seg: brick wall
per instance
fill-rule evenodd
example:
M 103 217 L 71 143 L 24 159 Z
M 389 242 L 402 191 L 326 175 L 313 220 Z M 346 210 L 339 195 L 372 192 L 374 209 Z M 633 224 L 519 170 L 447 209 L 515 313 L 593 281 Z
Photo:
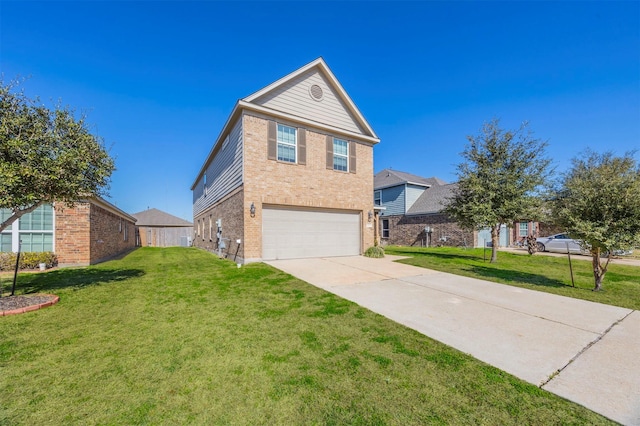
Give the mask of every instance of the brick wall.
M 241 263 L 243 262 L 245 250 L 245 245 L 243 229 L 244 222 L 243 207 L 244 197 L 242 188 L 230 192 L 231 193 L 196 217 L 194 219 L 194 226 L 195 234 L 193 240 L 193 245 L 216 253 L 218 250 L 216 219 L 222 219 L 222 236 L 225 240 L 226 248 L 222 253 L 229 254 L 228 258 L 233 259 L 238 249 L 237 261 Z M 240 239 L 241 243 L 239 248 L 236 239 Z
M 474 247 L 476 243 L 475 239 L 477 234 L 472 231 L 463 229 L 453 220 L 442 214 L 431 214 L 427 215 L 405 216 L 404 215 L 386 216 L 381 216 L 379 221 L 382 228 L 382 220 L 389 219 L 389 238 L 381 238 L 382 245 L 424 246 L 422 245 L 437 246 L 441 245 L 450 246 L 466 245 L 468 247 Z M 432 230 L 430 237 L 430 242 L 428 237 L 425 233 L 425 226 L 429 226 Z
M 135 247 L 135 227 L 133 222 L 92 203 L 86 202 L 79 202 L 73 207 L 60 204 L 55 206 L 55 251 L 60 266 L 71 266 L 95 264 L 132 249 Z M 126 231 L 127 239 L 123 238 Z
M 92 264 L 100 262 L 132 249 L 135 247 L 135 226 L 134 222 L 130 221 L 103 208 L 91 203 L 90 214 L 90 263 Z
M 58 258 L 58 262 L 60 266 L 76 265 L 86 265 L 90 264 L 90 228 L 89 224 L 90 210 L 90 203 L 78 203 L 73 208 L 68 206 L 59 204 L 55 206 L 55 252 Z
M 243 118 L 244 144 L 244 198 L 242 207 L 245 229 L 244 257 L 249 260 L 262 258 L 262 204 L 359 211 L 364 219 L 362 225 L 362 250 L 373 245 L 373 226 L 368 221 L 368 212 L 373 210 L 373 146 L 361 142 L 356 145 L 356 173 L 342 172 L 326 169 L 326 134 L 311 129 L 306 129 L 306 165 L 284 163 L 268 159 L 267 151 L 268 119 L 245 114 Z M 249 210 L 252 202 L 256 209 L 255 217 L 251 217 Z M 282 122 L 287 125 L 299 127 L 293 123 Z

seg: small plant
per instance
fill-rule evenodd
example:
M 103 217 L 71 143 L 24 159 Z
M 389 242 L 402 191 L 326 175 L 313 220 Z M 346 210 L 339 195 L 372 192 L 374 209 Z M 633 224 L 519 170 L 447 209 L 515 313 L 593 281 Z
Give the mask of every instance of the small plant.
M 385 249 L 380 246 L 374 246 L 370 247 L 365 251 L 364 256 L 372 258 L 383 258 L 385 255 L 384 250 Z

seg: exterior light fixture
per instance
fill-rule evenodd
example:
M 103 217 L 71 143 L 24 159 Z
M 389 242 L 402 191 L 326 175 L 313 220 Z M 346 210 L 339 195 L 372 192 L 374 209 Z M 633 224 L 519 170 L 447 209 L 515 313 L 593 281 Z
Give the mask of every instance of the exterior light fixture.
M 373 213 L 371 210 L 369 211 L 368 212 L 368 222 L 371 222 L 372 221 Z
M 250 213 L 251 217 L 255 217 L 256 209 L 254 203 L 252 202 L 250 206 Z

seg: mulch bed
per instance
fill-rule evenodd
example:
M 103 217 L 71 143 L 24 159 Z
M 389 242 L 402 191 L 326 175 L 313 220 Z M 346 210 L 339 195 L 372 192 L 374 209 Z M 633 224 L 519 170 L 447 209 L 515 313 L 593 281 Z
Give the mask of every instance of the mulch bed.
M 33 294 L 31 295 L 17 295 L 5 297 L 0 297 L 0 316 L 4 316 L 18 314 L 32 311 L 53 305 L 59 301 L 59 296 L 48 294 Z

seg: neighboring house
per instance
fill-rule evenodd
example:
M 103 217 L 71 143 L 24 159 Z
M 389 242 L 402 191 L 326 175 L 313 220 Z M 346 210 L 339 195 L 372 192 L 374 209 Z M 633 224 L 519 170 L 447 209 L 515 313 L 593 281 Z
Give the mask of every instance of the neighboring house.
M 91 198 L 77 202 L 74 207 L 58 204 L 54 207 L 49 204 L 42 205 L 32 212 L 22 216 L 0 234 L 0 252 L 17 252 L 20 246 L 21 252 L 55 252 L 60 266 L 76 266 L 94 264 L 107 260 L 135 248 L 135 218 L 101 198 Z M 8 209 L 0 209 L 0 222 L 11 214 Z
M 526 239 L 529 235 L 536 237 L 542 236 L 540 234 L 540 225 L 537 221 L 533 221 L 521 220 L 513 224 L 510 235 L 510 240 L 512 244 L 526 245 Z
M 380 140 L 323 60 L 319 58 L 236 103 L 193 183 L 194 245 L 209 250 L 227 253 L 238 262 L 323 256 L 360 255 L 374 241 L 372 192 L 373 188 L 373 146 Z
M 454 220 L 441 213 L 443 206 L 447 199 L 451 197 L 456 184 L 449 184 L 436 177 L 426 178 L 403 172 L 390 169 L 385 169 L 374 176 L 374 204 L 382 208 L 379 220 L 381 241 L 384 245 L 388 244 L 412 246 L 460 245 L 475 246 L 477 234 L 471 231 L 462 229 Z
M 136 245 L 141 246 L 167 247 L 176 246 L 180 246 L 187 247 L 191 245 L 193 230 L 193 223 L 154 208 L 153 208 L 131 215 L 137 219 L 136 226 Z
M 451 246 L 482 247 L 491 241 L 490 230 L 471 231 L 460 227 L 454 219 L 441 213 L 448 199 L 452 197 L 457 184 L 449 184 L 436 177 L 427 178 L 386 168 L 374 176 L 374 204 L 381 209 L 379 221 L 381 241 L 385 244 L 416 246 L 435 246 L 442 245 Z M 530 234 L 537 235 L 538 222 L 522 221 L 510 225 L 512 229 L 511 235 L 506 225 L 502 225 L 500 235 L 500 246 L 507 246 L 518 241 Z

